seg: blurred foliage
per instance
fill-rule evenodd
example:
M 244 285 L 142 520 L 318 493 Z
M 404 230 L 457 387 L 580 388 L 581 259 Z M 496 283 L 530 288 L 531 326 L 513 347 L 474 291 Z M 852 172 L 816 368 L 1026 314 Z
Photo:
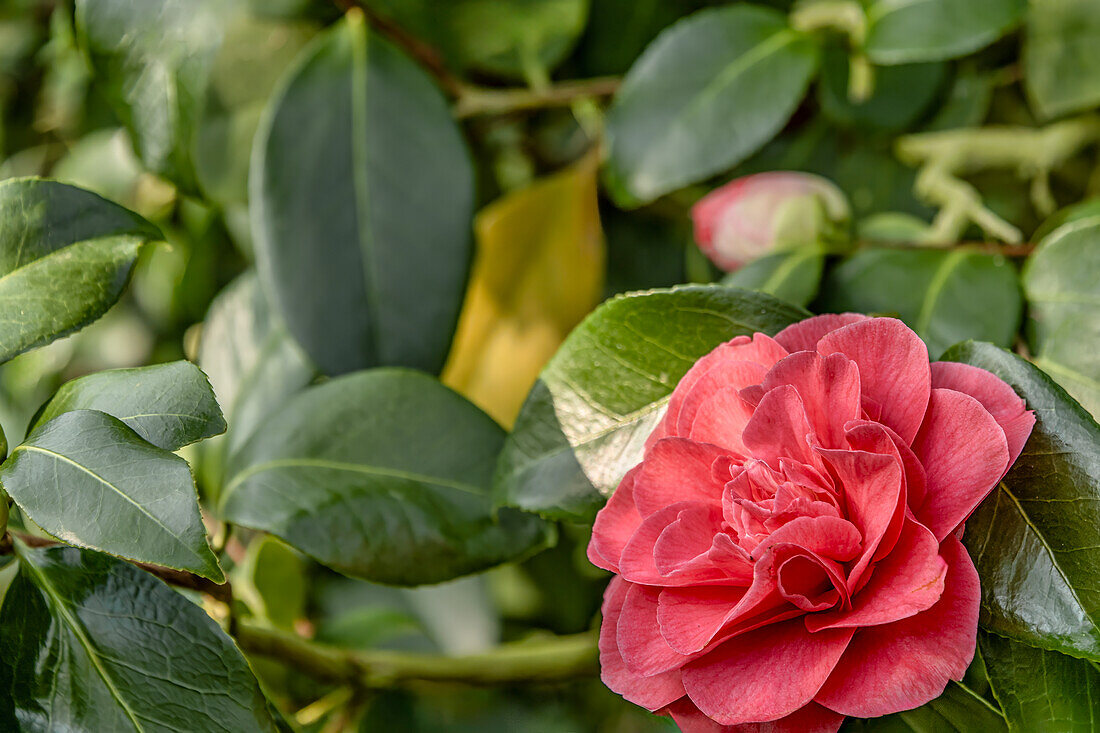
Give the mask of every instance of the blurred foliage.
M 996 0 L 950 32 L 886 9 L 862 32 L 805 13 L 808 3 L 758 2 L 765 10 L 702 0 L 170 0 L 147 3 L 74 0 L 0 0 L 0 178 L 43 175 L 84 187 L 141 214 L 163 231 L 167 241 L 143 249 L 128 292 L 106 316 L 85 330 L 0 365 L 0 425 L 14 446 L 37 410 L 64 381 L 99 370 L 200 357 L 231 425 L 220 441 L 194 451 L 205 498 L 219 495 L 223 466 L 286 398 L 319 378 L 270 308 L 253 275 L 257 194 L 248 181 L 269 105 L 350 7 L 362 4 L 368 25 L 413 59 L 451 103 L 469 100 L 474 110 L 456 123 L 473 162 L 475 219 L 458 227 L 476 242 L 475 258 L 443 379 L 509 429 L 542 368 L 569 333 L 601 300 L 623 292 L 711 280 L 764 291 L 817 311 L 850 309 L 901 316 L 927 340 L 934 356 L 961 339 L 980 338 L 1029 354 L 1087 408 L 1100 411 L 1100 327 L 1097 320 L 1100 238 L 1096 107 L 1100 105 L 1100 6 L 1090 0 Z M 260 623 L 350 647 L 469 653 L 543 632 L 574 633 L 593 627 L 606 575 L 586 561 L 587 528 L 563 522 L 557 546 L 522 562 L 437 586 L 401 590 L 340 576 L 273 538 L 242 528 L 224 544 L 240 611 Z M 353 700 L 288 666 L 257 658 L 262 684 L 295 730 L 320 731 L 350 708 L 361 731 L 675 731 L 674 724 L 625 703 L 595 680 L 535 688 L 465 691 L 431 687 Z M 801 170 L 827 177 L 845 191 L 855 216 L 851 254 L 810 248 L 763 259 L 728 277 L 708 263 L 691 239 L 689 207 L 714 186 L 740 176 L 771 170 Z M 792 21 L 800 34 L 786 56 L 737 82 L 735 96 L 713 93 L 708 69 L 729 66 L 747 47 L 790 32 Z M 306 146 L 313 119 L 342 134 L 344 118 L 310 96 L 286 126 Z M 311 215 L 357 227 L 354 214 L 321 209 L 346 193 L 343 181 L 317 192 Z M 612 86 L 553 97 L 560 84 L 605 76 Z M 405 221 L 441 202 L 410 199 L 422 186 L 394 198 L 410 206 Z M 723 45 L 717 22 L 748 36 Z M 354 133 L 333 160 L 358 156 Z M 319 300 L 341 290 L 331 281 L 314 286 Z M 427 253 L 414 267 L 435 265 L 442 253 Z M 625 76 L 626 84 L 612 102 L 605 92 Z M 0 570 L 0 595 L 11 574 Z

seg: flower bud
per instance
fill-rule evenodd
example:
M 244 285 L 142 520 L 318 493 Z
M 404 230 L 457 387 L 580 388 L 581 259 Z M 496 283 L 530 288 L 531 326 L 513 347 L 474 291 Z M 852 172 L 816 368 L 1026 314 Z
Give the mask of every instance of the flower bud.
M 842 232 L 850 217 L 850 210 L 844 193 L 828 180 L 812 174 L 796 172 L 769 172 L 738 178 L 713 191 L 696 203 L 692 210 L 695 238 L 702 251 L 721 269 L 730 272 L 759 257 L 776 251 L 832 239 Z

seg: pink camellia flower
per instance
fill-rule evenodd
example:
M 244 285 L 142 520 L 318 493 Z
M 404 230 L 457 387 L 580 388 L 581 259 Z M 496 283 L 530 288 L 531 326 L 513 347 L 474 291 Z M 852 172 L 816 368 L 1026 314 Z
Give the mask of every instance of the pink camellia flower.
M 843 192 L 826 179 L 812 174 L 795 172 L 769 172 L 738 178 L 713 191 L 696 203 L 692 209 L 695 239 L 704 253 L 722 270 L 731 271 L 754 259 L 778 250 L 834 237 L 836 229 L 847 223 L 850 215 L 848 204 Z
M 793 325 L 771 338 L 761 333 L 735 338 L 696 362 L 673 392 L 664 418 L 647 441 L 643 461 L 628 472 L 596 520 L 587 553 L 592 563 L 616 573 L 605 592 L 600 648 L 603 681 L 629 701 L 672 716 L 685 731 L 835 732 L 846 716 L 873 717 L 917 707 L 942 694 L 949 679 L 961 679 L 974 654 L 980 590 L 976 570 L 960 539 L 962 524 L 1010 468 L 1029 436 L 1035 419 L 1011 388 L 989 372 L 960 363 L 929 362 L 925 344 L 899 320 L 849 314 L 817 316 Z

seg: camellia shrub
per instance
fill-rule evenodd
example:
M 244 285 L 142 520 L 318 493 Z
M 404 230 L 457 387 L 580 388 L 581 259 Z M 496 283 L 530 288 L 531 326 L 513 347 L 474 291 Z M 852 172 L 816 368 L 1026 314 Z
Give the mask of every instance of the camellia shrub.
M 758 0 L 0 0 L 0 731 L 14 731 L 465 731 L 786 733 L 852 731 L 1088 731 L 1100 729 L 1100 76 L 1100 5 L 1093 0 Z

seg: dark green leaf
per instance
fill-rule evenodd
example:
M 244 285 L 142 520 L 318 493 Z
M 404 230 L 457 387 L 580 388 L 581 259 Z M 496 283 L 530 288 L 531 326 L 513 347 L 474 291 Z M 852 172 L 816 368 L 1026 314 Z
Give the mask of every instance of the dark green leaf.
M 63 413 L 78 410 L 97 410 L 116 417 L 135 431 L 140 437 L 158 447 L 171 451 L 221 433 L 226 429 L 226 424 L 207 378 L 197 366 L 185 361 L 139 368 L 107 370 L 76 379 L 64 384 L 44 407 L 31 426 L 31 431 Z
M 684 11 L 681 4 L 664 0 L 593 0 L 588 25 L 577 54 L 586 76 L 594 76 L 623 74 L 661 30 L 676 20 Z
M 868 99 L 858 103 L 849 100 L 849 57 L 844 47 L 835 43 L 827 46 L 823 55 L 821 79 L 818 88 L 818 97 L 824 114 L 839 125 L 894 130 L 906 128 L 925 112 L 936 96 L 943 82 L 947 68 L 946 63 L 940 62 L 875 67 L 873 93 Z
M 600 221 L 606 237 L 607 253 L 607 265 L 605 297 L 636 290 L 667 287 L 686 282 L 684 263 L 685 247 L 693 247 L 690 222 L 657 216 L 648 216 L 642 212 L 623 212 L 609 204 L 600 208 Z
M 367 0 L 366 4 L 441 50 L 449 62 L 457 67 L 495 75 L 523 79 L 550 71 L 566 57 L 584 28 L 590 0 L 448 0 L 442 3 L 432 0 Z
M 244 560 L 233 575 L 233 586 L 235 597 L 243 600 L 254 614 L 280 628 L 292 630 L 296 621 L 305 617 L 308 587 L 306 578 L 307 564 L 301 555 L 273 536 L 268 535 L 257 538 L 250 543 Z
M 489 489 L 494 464 L 505 435 L 498 425 L 469 402 L 424 374 L 387 368 L 345 376 L 296 395 L 267 420 L 267 429 L 255 433 L 230 463 L 230 480 L 222 497 L 225 518 L 237 524 L 270 532 L 339 572 L 378 582 L 407 585 L 437 582 L 476 571 L 528 554 L 552 541 L 551 527 L 534 517 L 510 510 L 494 515 Z
M 668 28 L 650 45 L 629 72 L 608 116 L 609 156 L 606 175 L 613 194 L 621 205 L 639 205 L 653 200 L 666 193 L 728 169 L 756 151 L 782 128 L 803 96 L 817 65 L 818 53 L 814 41 L 788 27 L 785 16 L 778 11 L 749 5 L 704 10 Z
M 1022 54 L 1025 88 L 1032 106 L 1041 118 L 1052 118 L 1066 113 L 1088 110 L 1100 104 L 1100 6 L 1093 0 L 1029 0 Z
M 1100 216 L 1091 216 L 1064 224 L 1042 240 L 1025 265 L 1023 282 L 1029 308 L 1029 332 L 1035 363 L 1052 376 L 1095 417 L 1100 415 L 1100 276 Z
M 71 548 L 19 549 L 20 572 L 0 611 L 0 729 L 46 731 L 188 731 L 192 733 L 275 730 L 257 681 L 235 645 L 203 610 L 143 571 L 106 555 Z
M 897 64 L 948 59 L 966 55 L 995 41 L 1021 21 L 1027 0 L 872 0 L 867 11 L 868 29 L 864 49 L 872 61 L 881 64 Z
M 941 696 L 918 708 L 878 718 L 862 720 L 848 718 L 840 733 L 979 733 L 1007 733 L 1008 729 L 1002 716 L 991 704 L 963 685 L 950 681 Z
M 1065 207 L 1057 211 L 1042 222 L 1032 235 L 1032 241 L 1040 242 L 1055 230 L 1066 224 L 1088 218 L 1100 217 L 1100 198 L 1088 198 L 1082 201 Z
M 207 543 L 189 467 L 184 460 L 141 439 L 131 428 L 112 416 L 93 410 L 67 412 L 36 428 L 0 467 L 0 482 L 26 515 L 44 530 L 66 542 L 131 559 L 191 571 L 220 583 L 224 580 L 221 570 Z
M 982 598 L 980 624 L 990 631 L 1036 647 L 1100 660 L 1100 586 L 1097 582 L 1097 569 L 1100 565 L 1100 426 L 1047 375 L 1020 357 L 986 343 L 967 342 L 951 348 L 943 357 L 989 370 L 1012 386 L 1035 413 L 1036 424 L 1024 450 L 997 490 L 983 503 L 967 523 L 964 541 L 977 567 L 981 581 Z
M 726 276 L 722 281 L 723 285 L 764 292 L 785 301 L 801 306 L 807 305 L 817 294 L 823 271 L 825 255 L 818 247 L 806 247 L 794 251 L 775 254 L 757 260 Z
M 16 179 L 0 182 L 0 361 L 5 361 L 22 352 L 78 330 L 103 315 L 118 298 L 127 283 L 142 243 L 161 238 L 159 231 L 141 217 L 88 191 L 56 182 L 33 179 Z
M 958 247 L 950 249 L 926 249 L 872 248 L 854 254 L 825 277 L 819 302 L 821 309 L 834 312 L 851 311 L 899 316 L 925 340 L 934 358 L 950 345 L 966 339 L 981 339 L 1005 346 L 1011 345 L 1019 326 L 1022 304 L 1016 271 L 1006 258 Z
M 471 253 L 472 171 L 464 144 L 443 97 L 423 71 L 382 38 L 367 33 L 360 16 L 353 15 L 313 43 L 271 104 L 257 137 L 250 182 L 255 245 L 261 280 L 292 334 L 324 372 L 341 373 L 375 365 L 405 365 L 437 372 L 443 365 L 462 300 Z
M 210 70 L 223 39 L 227 21 L 237 4 L 228 0 L 161 0 L 155 3 L 134 3 L 129 0 L 77 0 L 76 7 L 77 28 L 104 95 L 133 138 L 136 152 L 148 168 L 188 187 L 194 187 L 195 177 L 190 148 L 201 112 Z
M 201 476 L 206 490 L 214 499 L 220 486 L 224 464 L 244 443 L 272 410 L 312 381 L 316 370 L 268 306 L 254 274 L 250 271 L 222 291 L 214 301 L 204 323 L 198 362 L 207 373 L 219 403 L 223 406 L 229 426 L 226 435 L 201 444 Z
M 994 694 L 1004 711 L 1010 731 L 1014 733 L 1090 733 L 1097 729 L 1097 720 L 1100 716 L 1100 673 L 1091 662 L 1021 644 L 999 636 L 983 632 L 979 634 L 979 648 L 986 665 Z
M 953 129 L 978 126 L 984 122 L 989 113 L 997 80 L 994 73 L 965 68 L 958 71 L 950 89 L 935 115 L 924 129 L 931 131 Z
M 495 486 L 498 502 L 554 517 L 588 522 L 605 502 L 627 470 L 640 460 L 644 441 L 660 419 L 674 387 L 695 361 L 726 340 L 760 331 L 771 334 L 809 315 L 806 311 L 760 293 L 715 286 L 689 286 L 616 297 L 602 305 L 572 332 L 542 373 L 526 402 L 500 456 Z

